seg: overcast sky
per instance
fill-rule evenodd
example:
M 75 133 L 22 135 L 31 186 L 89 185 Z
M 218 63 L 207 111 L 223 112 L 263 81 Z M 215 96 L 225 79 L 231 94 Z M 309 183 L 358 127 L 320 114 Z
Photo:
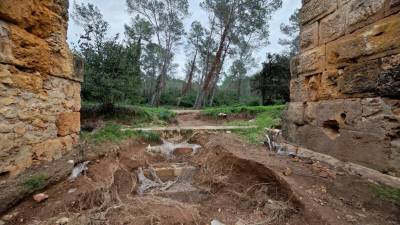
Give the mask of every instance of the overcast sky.
M 281 9 L 274 13 L 270 26 L 270 45 L 260 48 L 255 52 L 255 56 L 257 63 L 257 68 L 253 68 L 254 71 L 260 69 L 260 63 L 264 61 L 266 52 L 278 53 L 282 51 L 283 47 L 278 44 L 278 40 L 283 37 L 280 31 L 280 23 L 287 23 L 290 16 L 295 10 L 301 6 L 301 0 L 283 0 L 283 6 Z M 110 24 L 109 36 L 113 35 L 117 33 L 124 34 L 124 24 L 129 23 L 130 19 L 125 2 L 125 0 L 74 0 L 78 3 L 84 2 L 85 3 L 92 3 L 98 7 L 103 15 L 105 20 Z M 188 31 L 193 20 L 198 20 L 204 24 L 207 24 L 207 15 L 199 6 L 200 0 L 189 0 L 190 6 L 190 17 L 186 19 L 185 24 L 187 32 Z M 80 27 L 71 20 L 69 24 L 68 41 L 71 45 L 77 42 L 79 35 L 81 31 Z M 175 62 L 180 65 L 178 72 L 177 77 L 183 78 L 184 76 L 183 70 L 186 58 L 181 47 L 180 51 L 176 53 Z M 72 7 L 69 11 L 72 12 Z

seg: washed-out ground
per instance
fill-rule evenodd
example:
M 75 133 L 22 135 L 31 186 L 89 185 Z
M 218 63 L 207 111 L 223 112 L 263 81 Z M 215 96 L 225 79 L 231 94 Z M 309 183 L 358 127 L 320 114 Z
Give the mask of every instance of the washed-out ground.
M 220 132 L 195 131 L 191 133 L 173 137 L 164 135 L 172 143 L 148 143 L 139 139 L 128 140 L 120 144 L 118 150 L 113 151 L 96 160 L 90 161 L 86 172 L 74 180 L 67 179 L 41 191 L 50 197 L 46 200 L 39 203 L 29 197 L 2 216 L 2 221 L 8 225 L 52 225 L 56 224 L 77 225 L 101 225 L 194 224 L 238 224 L 261 225 L 266 224 L 287 225 L 304 224 L 317 225 L 324 224 L 395 225 L 400 224 L 400 208 L 397 201 L 381 197 L 377 193 L 378 185 L 312 160 L 278 155 L 269 151 L 261 144 L 251 144 L 236 135 L 226 131 Z M 191 126 L 219 125 L 228 119 L 217 120 L 202 118 L 197 111 L 191 112 L 178 112 L 177 123 L 173 126 Z M 201 146 L 201 148 L 187 144 L 175 145 L 186 141 Z

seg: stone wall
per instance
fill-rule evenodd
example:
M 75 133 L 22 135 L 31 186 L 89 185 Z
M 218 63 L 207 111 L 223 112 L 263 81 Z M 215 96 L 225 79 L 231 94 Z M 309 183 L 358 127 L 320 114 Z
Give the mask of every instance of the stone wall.
M 46 161 L 57 159 L 70 150 L 77 141 L 80 128 L 80 88 L 81 76 L 83 67 L 81 61 L 75 59 L 71 53 L 66 42 L 68 19 L 68 0 L 0 0 L 0 181 L 20 173 L 26 169 Z
M 291 97 L 291 102 L 286 113 L 283 129 L 283 135 L 287 141 L 319 152 L 328 154 L 345 161 L 350 161 L 394 175 L 400 175 L 400 15 L 400 0 L 303 0 L 303 5 L 300 16 L 301 28 L 300 54 L 292 60 Z

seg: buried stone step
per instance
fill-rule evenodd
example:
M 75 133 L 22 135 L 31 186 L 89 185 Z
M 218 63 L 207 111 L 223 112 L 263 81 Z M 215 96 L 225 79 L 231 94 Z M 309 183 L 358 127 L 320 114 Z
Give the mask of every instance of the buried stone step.
M 196 170 L 196 167 L 187 165 L 188 164 L 182 163 L 176 163 L 172 164 L 167 164 L 169 165 L 162 164 L 156 165 L 158 164 L 152 165 L 152 169 L 160 179 L 164 182 L 177 179 L 179 177 L 185 177 L 185 179 L 190 179 L 193 175 Z M 144 170 L 144 175 L 147 177 L 151 176 L 151 172 L 149 168 Z

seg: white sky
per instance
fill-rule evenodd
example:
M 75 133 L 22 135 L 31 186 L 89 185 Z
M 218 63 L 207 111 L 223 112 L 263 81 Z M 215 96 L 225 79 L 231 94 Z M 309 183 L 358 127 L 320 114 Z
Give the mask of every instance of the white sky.
M 301 7 L 301 0 L 283 0 L 283 6 L 281 9 L 274 13 L 270 26 L 270 45 L 260 48 L 255 52 L 255 56 L 257 64 L 257 68 L 253 68 L 253 72 L 261 68 L 261 64 L 265 59 L 266 52 L 276 53 L 281 52 L 284 48 L 278 44 L 278 39 L 284 37 L 280 31 L 280 24 L 288 22 L 290 16 L 296 9 Z M 126 0 L 75 0 L 77 3 L 92 3 L 98 7 L 104 16 L 104 18 L 110 25 L 109 35 L 111 36 L 120 33 L 123 37 L 124 29 L 124 25 L 130 22 L 130 15 L 127 13 Z M 190 6 L 190 11 L 191 15 L 185 21 L 186 30 L 188 31 L 193 20 L 198 20 L 204 24 L 207 24 L 207 14 L 201 9 L 199 5 L 201 1 L 199 0 L 189 0 Z M 77 42 L 81 31 L 80 27 L 71 20 L 70 19 L 68 37 L 68 42 L 72 45 Z M 176 76 L 181 78 L 185 77 L 183 71 L 186 57 L 181 46 L 180 50 L 176 53 L 175 62 L 179 64 L 178 74 Z M 71 0 L 70 7 L 72 5 L 73 0 Z M 72 7 L 71 7 L 70 12 L 72 12 Z

